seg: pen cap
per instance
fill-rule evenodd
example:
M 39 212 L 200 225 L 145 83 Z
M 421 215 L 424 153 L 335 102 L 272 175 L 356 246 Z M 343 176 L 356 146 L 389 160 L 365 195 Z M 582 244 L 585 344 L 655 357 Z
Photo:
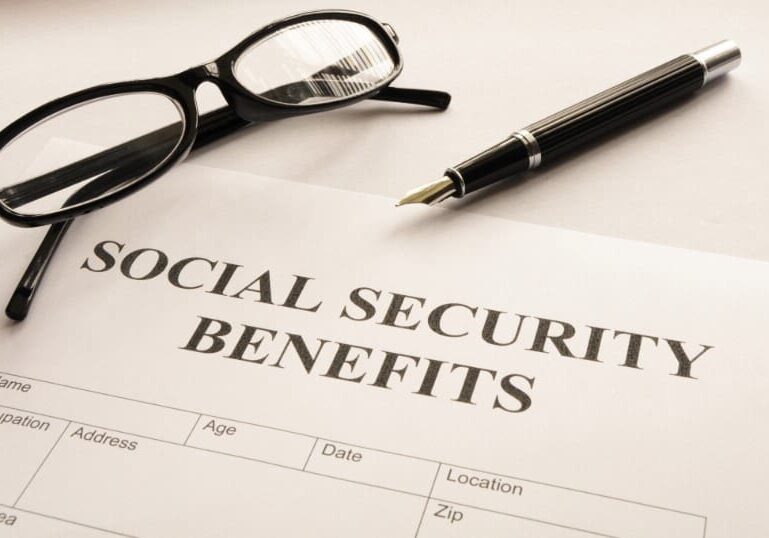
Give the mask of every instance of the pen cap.
M 732 40 L 724 40 L 690 54 L 704 67 L 705 71 L 703 85 L 720 76 L 734 69 L 740 65 L 741 59 L 741 52 L 738 46 Z

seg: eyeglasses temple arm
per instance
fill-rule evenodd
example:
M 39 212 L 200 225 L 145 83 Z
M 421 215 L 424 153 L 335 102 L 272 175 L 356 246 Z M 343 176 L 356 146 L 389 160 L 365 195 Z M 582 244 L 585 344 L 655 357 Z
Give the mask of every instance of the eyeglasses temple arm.
M 334 97 L 339 88 L 347 86 L 353 94 L 359 91 L 360 86 L 354 79 L 357 72 L 352 66 L 359 63 L 359 58 L 368 56 L 365 48 L 360 48 L 347 56 L 315 72 L 304 79 L 276 87 L 261 94 L 264 97 L 282 103 L 293 103 L 298 104 L 309 98 L 318 96 L 318 92 L 326 91 L 326 96 Z M 451 95 L 443 91 L 397 88 L 386 86 L 374 95 L 370 99 L 419 105 L 432 107 L 444 110 L 450 105 Z
M 443 110 L 447 109 L 451 101 L 451 95 L 446 92 L 434 90 L 399 88 L 389 86 L 384 88 L 378 93 L 371 97 L 371 99 L 384 101 L 427 106 Z
M 18 321 L 24 320 L 28 313 L 33 299 L 47 268 L 63 237 L 74 219 L 68 219 L 54 224 L 50 226 L 10 299 L 5 311 L 8 318 Z M 92 196 L 98 196 L 123 181 L 116 176 L 125 177 L 125 172 L 121 170 L 107 173 L 81 188 L 68 198 L 64 205 L 72 204 Z
M 139 154 L 147 148 L 175 142 L 179 132 L 179 123 L 162 128 L 53 171 L 0 190 L 0 196 L 6 205 L 13 208 L 30 202 L 114 168 L 118 164 Z M 250 124 L 251 123 L 237 116 L 228 105 L 201 115 L 197 138 L 193 146 L 193 150 L 209 144 Z M 427 106 L 445 110 L 450 103 L 451 97 L 448 93 L 440 91 L 386 87 L 370 99 Z

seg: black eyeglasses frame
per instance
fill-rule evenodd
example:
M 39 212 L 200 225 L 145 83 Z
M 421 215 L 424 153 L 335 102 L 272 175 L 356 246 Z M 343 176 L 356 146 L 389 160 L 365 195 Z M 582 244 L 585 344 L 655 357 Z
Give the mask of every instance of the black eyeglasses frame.
M 147 186 L 185 158 L 193 146 L 198 135 L 199 114 L 195 98 L 195 91 L 200 84 L 207 81 L 217 85 L 235 115 L 249 123 L 274 120 L 335 109 L 378 96 L 383 100 L 401 101 L 443 108 L 448 107 L 448 94 L 426 90 L 403 90 L 407 92 L 423 92 L 423 97 L 415 94 L 398 96 L 398 92 L 383 92 L 402 71 L 403 64 L 394 32 L 383 24 L 365 14 L 351 11 L 321 10 L 294 15 L 269 24 L 247 37 L 214 61 L 189 69 L 172 76 L 99 85 L 54 100 L 22 116 L 0 132 L 0 151 L 23 133 L 58 114 L 93 101 L 118 95 L 148 92 L 166 96 L 178 107 L 184 123 L 182 133 L 175 148 L 149 172 L 118 189 L 105 192 L 97 197 L 44 214 L 26 214 L 15 211 L 0 199 L 0 217 L 13 225 L 32 227 L 52 224 L 71 219 L 113 203 Z M 247 90 L 234 76 L 235 63 L 249 47 L 280 30 L 300 23 L 315 20 L 345 20 L 362 24 L 373 32 L 385 46 L 395 64 L 392 73 L 375 87 L 367 92 L 329 102 L 312 104 L 291 104 L 270 100 Z

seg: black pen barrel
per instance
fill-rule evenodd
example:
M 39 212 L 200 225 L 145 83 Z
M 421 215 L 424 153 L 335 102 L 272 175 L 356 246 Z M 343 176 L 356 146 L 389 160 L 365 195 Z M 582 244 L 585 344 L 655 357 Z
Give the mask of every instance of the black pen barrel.
M 528 170 L 529 166 L 529 154 L 526 146 L 517 137 L 511 137 L 457 165 L 446 170 L 445 176 L 451 178 L 454 183 L 456 197 L 461 197 L 469 193 Z
M 446 171 L 446 175 L 455 183 L 455 196 L 461 196 L 549 161 L 577 149 L 617 129 L 631 124 L 641 118 L 696 91 L 714 78 L 729 71 L 739 65 L 741 57 L 739 48 L 731 41 L 723 41 L 694 53 L 683 55 L 517 131 L 504 141 Z
M 690 55 L 683 55 L 677 58 L 524 128 L 529 133 L 536 139 L 544 162 L 564 154 L 616 129 L 655 111 L 660 107 L 689 95 L 702 87 L 704 80 L 704 70 L 701 64 Z

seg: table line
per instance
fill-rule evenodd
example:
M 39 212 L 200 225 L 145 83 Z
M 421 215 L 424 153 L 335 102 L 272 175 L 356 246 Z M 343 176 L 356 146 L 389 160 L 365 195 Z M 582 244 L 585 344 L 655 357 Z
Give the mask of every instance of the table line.
M 704 521 L 707 519 L 705 515 L 685 511 L 622 498 L 609 495 L 592 492 L 566 486 L 560 486 L 545 482 L 492 472 L 475 468 L 455 465 L 450 466 L 470 471 L 488 474 L 513 480 L 533 484 L 560 489 L 567 491 L 574 492 L 616 501 L 674 513 L 702 519 Z
M 93 389 L 90 389 L 41 379 L 12 373 L 3 371 L 0 371 L 0 375 L 7 375 L 38 382 L 68 388 L 75 390 L 91 393 L 108 397 L 120 399 L 136 403 L 139 403 L 177 411 L 189 414 L 200 414 L 200 413 L 163 404 L 141 400 L 134 398 L 113 394 L 111 394 Z
M 72 385 L 45 380 L 38 378 L 2 371 L 0 371 L 0 375 L 6 375 L 37 382 L 70 389 L 77 391 L 81 391 L 111 398 L 119 399 L 135 403 L 144 404 L 187 414 L 207 416 L 216 419 L 225 420 L 244 424 L 309 438 L 315 438 L 316 436 L 304 433 L 268 425 L 254 423 L 243 420 L 224 417 L 196 410 L 184 409 L 169 405 L 113 394 L 86 388 L 78 387 Z M 428 461 L 434 461 L 424 458 L 420 458 L 415 456 L 393 453 L 395 454 L 416 459 L 422 459 Z
M 119 536 L 130 538 L 138 538 L 134 535 L 131 535 L 99 527 L 62 518 L 48 514 L 46 514 L 27 509 L 23 509 L 15 506 L 11 506 L 3 504 L 0 504 L 0 506 L 24 513 L 27 513 L 33 515 L 79 526 Z
M 87 423 L 79 422 L 57 416 L 40 413 L 31 410 L 2 405 L 6 408 L 47 417 L 68 422 L 64 428 L 16 502 L 18 501 L 29 486 L 48 457 L 72 424 L 78 424 L 89 427 L 93 427 L 170 445 L 230 457 L 277 467 L 297 472 L 304 473 L 331 479 L 425 499 L 425 503 L 415 536 L 417 537 L 430 500 L 453 504 L 469 508 L 530 521 L 538 523 L 587 533 L 604 538 L 619 538 L 614 536 L 529 517 L 431 496 L 443 463 L 439 462 L 432 462 L 438 465 L 428 494 L 426 495 L 389 487 L 318 472 L 237 454 L 206 448 L 124 431 Z M 77 524 L 75 522 L 26 510 L 31 513 L 64 521 Z M 92 528 L 126 536 L 130 536 L 97 527 Z
M 431 486 L 428 493 L 417 527 L 415 534 L 415 538 L 419 535 L 422 523 L 434 489 L 441 468 L 441 464 L 439 462 L 432 481 Z
M 319 440 L 320 439 L 316 437 L 312 447 L 306 459 L 302 468 L 303 471 L 305 471 L 310 460 L 313 454 Z
M 218 455 L 226 456 L 277 467 L 296 472 L 318 476 L 335 480 L 374 488 L 401 494 L 422 498 L 426 498 L 425 495 L 408 491 L 351 479 L 333 475 L 277 463 L 232 453 L 219 451 L 214 449 L 200 447 L 193 445 L 180 445 L 176 443 L 165 441 L 158 441 L 168 443 L 173 445 Z
M 40 413 L 28 409 L 24 409 L 3 405 L 2 407 L 22 412 L 29 413 L 69 422 L 67 426 L 59 437 L 59 440 L 71 424 L 77 424 L 88 427 L 98 428 L 112 432 L 131 436 L 183 448 L 187 448 L 213 454 L 226 456 L 277 467 L 293 471 L 305 473 L 376 488 L 418 497 L 425 498 L 425 495 L 412 492 L 364 482 L 304 469 L 297 466 L 292 466 L 233 453 L 192 445 L 177 442 L 124 431 L 98 425 L 75 421 L 71 421 L 62 417 Z
M 457 505 L 468 508 L 511 517 L 566 529 L 586 533 L 604 538 L 622 538 L 618 536 L 606 534 L 598 532 L 556 523 L 502 511 L 466 504 L 459 502 L 433 497 L 432 500 Z
M 110 397 L 153 406 L 181 412 L 189 414 L 196 414 L 213 418 L 252 426 L 291 434 L 312 439 L 321 438 L 333 442 L 364 449 L 432 463 L 441 463 L 433 459 L 382 449 L 378 449 L 337 440 L 278 427 L 225 417 L 204 412 L 197 410 L 184 409 L 159 403 L 146 401 L 134 398 L 117 395 L 113 395 L 104 392 L 75 386 L 12 373 L 3 371 L 0 371 L 0 375 L 7 375 L 51 385 L 92 393 L 106 397 Z M 45 416 L 49 416 L 63 420 L 69 420 L 41 413 L 35 413 Z
M 53 451 L 56 447 L 66 431 L 69 427 L 71 425 L 71 421 L 68 421 L 67 425 L 63 428 L 61 432 L 44 457 L 19 495 L 13 504 L 13 508 L 17 505 L 32 483 L 37 476 L 40 470 L 46 462 Z
M 144 436 L 138 436 L 151 440 L 185 448 L 190 448 L 220 455 L 229 456 L 265 464 L 272 465 L 291 470 L 355 484 L 413 496 L 425 499 L 425 503 L 415 536 L 417 537 L 430 500 L 454 504 L 468 508 L 526 520 L 547 525 L 578 531 L 606 538 L 619 538 L 614 536 L 519 515 L 440 498 L 431 496 L 440 471 L 441 464 L 439 463 L 434 476 L 429 493 L 425 496 L 420 494 L 354 480 L 312 471 L 305 470 L 235 454 L 228 453 Z M 127 534 L 50 515 L 26 509 L 19 508 L 14 505 L 9 508 L 39 516 L 61 521 L 121 536 L 134 537 Z M 73 421 L 69 421 L 54 445 L 46 456 L 46 460 Z M 106 428 L 102 428 L 111 431 L 117 431 Z M 33 412 L 25 410 L 23 412 Z M 76 424 L 86 424 L 74 422 Z M 61 419 L 60 417 L 51 417 Z
M 454 467 L 530 483 L 598 497 L 625 503 L 633 504 L 653 509 L 676 513 L 683 515 L 700 518 L 705 522 L 707 518 L 700 514 L 651 504 L 613 496 L 582 490 L 576 488 L 522 478 L 439 461 L 433 459 L 359 445 L 337 440 L 328 439 L 328 441 L 382 453 Z M 153 402 L 149 402 L 133 398 L 110 394 L 100 391 L 78 387 L 66 384 L 54 382 L 32 377 L 0 371 L 1 374 L 66 388 L 88 392 L 108 397 L 116 398 L 192 414 L 196 413 L 201 415 L 262 428 L 274 430 L 305 437 L 317 439 L 321 437 L 308 434 L 246 421 L 217 416 L 197 411 L 192 411 Z M 102 428 L 130 435 L 138 435 L 109 428 Z M 51 417 L 63 420 L 69 420 L 58 417 Z M 50 416 L 40 413 L 36 413 L 45 416 Z
M 25 413 L 29 413 L 57 420 L 70 422 L 61 435 L 66 431 L 70 424 L 77 424 L 88 427 L 103 429 L 114 433 L 118 433 L 135 437 L 142 439 L 168 444 L 179 447 L 187 448 L 204 451 L 217 454 L 225 455 L 257 462 L 292 470 L 301 471 L 300 468 L 241 455 L 192 445 L 186 445 L 178 442 L 126 431 L 100 425 L 72 420 L 63 417 L 41 413 L 32 410 L 19 408 L 5 405 L 0 405 L 2 407 Z
M 59 436 L 54 446 L 56 446 L 66 431 L 73 423 L 92 427 L 96 427 L 117 433 L 121 433 L 175 446 L 197 450 L 214 454 L 232 457 L 263 464 L 275 466 L 289 470 L 313 475 L 354 484 L 360 485 L 425 499 L 425 503 L 415 536 L 417 536 L 430 500 L 434 500 L 458 505 L 473 509 L 490 512 L 549 525 L 580 531 L 607 538 L 618 538 L 611 535 L 607 535 L 559 524 L 477 506 L 440 498 L 432 497 L 433 492 L 442 464 L 437 461 L 437 468 L 428 494 L 426 495 L 380 485 L 313 471 L 306 469 L 306 465 L 302 469 L 246 456 L 170 441 L 83 423 L 70 420 Z M 61 417 L 45 415 L 29 410 L 18 409 L 5 406 L 11 409 L 37 414 L 60 420 L 68 420 Z M 100 530 L 107 530 L 93 527 Z M 53 446 L 49 453 L 53 451 Z
M 291 466 L 247 456 L 186 444 L 181 444 L 176 442 L 136 433 L 128 432 L 104 426 L 74 421 L 63 417 L 40 413 L 31 410 L 2 405 L 7 408 L 22 412 L 31 413 L 59 420 L 73 422 L 86 426 L 104 429 L 114 432 L 177 446 L 190 448 L 215 454 L 229 456 L 295 471 L 305 472 L 319 476 L 330 478 L 420 497 L 427 499 L 423 513 L 426 509 L 430 499 L 429 495 L 427 496 L 410 492 L 343 478 L 310 471 L 306 471 L 306 467 L 317 443 L 321 438 L 315 436 L 315 444 L 302 468 Z M 659 509 L 684 515 L 701 518 L 706 522 L 707 517 L 700 515 L 646 504 L 565 487 L 554 486 L 550 484 L 472 468 L 450 464 L 418 457 L 412 458 L 429 462 L 440 466 L 448 466 L 536 484 L 563 489 L 578 493 L 583 493 L 613 500 L 625 502 L 655 509 Z M 396 452 L 373 449 L 369 447 L 327 439 L 329 441 L 383 453 L 411 458 L 411 456 L 400 454 Z M 205 414 L 200 414 L 199 418 L 205 416 L 258 427 L 262 427 L 257 424 Z M 470 505 L 465 505 L 469 507 L 484 510 L 484 508 Z M 286 430 L 281 430 L 295 435 L 297 433 Z M 504 513 L 513 517 L 524 517 L 513 515 Z M 310 436 L 306 434 L 297 434 L 306 437 Z M 457 502 L 443 500 L 457 504 L 462 504 Z
M 185 439 L 183 443 L 186 447 L 188 442 L 195 430 L 203 415 L 199 414 L 196 420 Z
M 313 475 L 332 479 L 359 485 L 371 487 L 382 490 L 401 494 L 419 498 L 427 498 L 422 494 L 416 493 L 408 491 L 370 483 L 332 475 L 310 470 L 303 471 L 299 470 L 299 471 Z
M 14 407 L 0 403 L 0 407 L 26 413 L 29 413 L 66 422 L 78 424 L 83 426 L 108 430 L 115 433 L 119 433 L 132 436 L 155 441 L 173 444 L 177 446 L 186 446 L 181 443 L 154 437 L 147 435 L 124 431 L 111 427 L 69 419 L 64 417 L 38 412 L 33 410 Z

